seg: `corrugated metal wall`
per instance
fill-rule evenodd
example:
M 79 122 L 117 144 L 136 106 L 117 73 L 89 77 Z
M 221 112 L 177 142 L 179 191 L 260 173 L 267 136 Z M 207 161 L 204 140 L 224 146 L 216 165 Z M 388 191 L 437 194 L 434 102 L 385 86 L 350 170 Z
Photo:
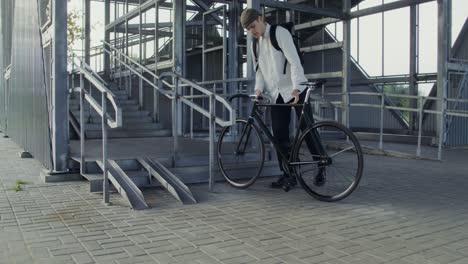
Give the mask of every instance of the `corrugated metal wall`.
M 450 127 L 446 142 L 446 146 L 468 145 L 468 118 L 454 117 L 450 124 Z M 460 60 L 468 61 L 468 21 L 467 19 L 451 51 L 451 57 Z M 454 74 L 453 72 L 449 74 L 448 90 L 447 94 L 448 98 L 458 98 L 459 95 L 460 85 L 459 85 L 463 78 L 463 73 Z M 424 119 L 423 130 L 425 134 L 433 135 L 437 134 L 437 115 L 431 114 L 426 114 Z M 467 82 L 460 98 L 463 99 L 468 99 L 468 91 Z M 456 110 L 468 111 L 468 104 L 464 103 L 465 104 L 458 104 Z M 435 83 L 431 92 L 431 96 L 436 96 L 437 86 Z M 437 110 L 437 104 L 433 102 L 427 110 Z M 456 107 L 454 103 L 448 103 L 448 109 L 453 109 Z
M 454 117 L 450 124 L 449 133 L 447 137 L 446 145 L 450 146 L 459 145 L 468 145 L 468 118 L 458 117 Z M 466 73 L 462 74 L 450 74 L 449 79 L 448 98 L 455 98 L 468 99 L 468 76 L 465 76 Z M 460 60 L 468 61 L 468 19 L 467 19 L 454 45 L 452 52 L 452 56 L 457 59 Z M 464 111 L 468 111 L 468 104 L 464 103 L 457 106 L 453 103 L 448 105 L 448 109 L 454 109 Z M 460 84 L 465 77 L 464 87 L 460 95 Z
M 8 1 L 1 1 L 0 4 L 0 76 L 0 129 L 5 132 L 6 128 L 6 102 L 6 95 L 7 83 L 4 79 L 4 71 L 11 61 L 11 49 L 12 35 L 13 13 L 14 0 Z
M 51 155 L 48 106 L 46 93 L 44 64 L 39 22 L 37 1 L 25 0 L 15 0 L 11 58 L 12 65 L 9 92 L 7 97 L 8 101 L 8 109 L 7 114 L 8 122 L 7 133 L 16 143 L 29 152 L 47 168 L 52 168 Z M 2 32 L 8 31 L 8 27 L 4 31 L 5 25 L 2 25 Z

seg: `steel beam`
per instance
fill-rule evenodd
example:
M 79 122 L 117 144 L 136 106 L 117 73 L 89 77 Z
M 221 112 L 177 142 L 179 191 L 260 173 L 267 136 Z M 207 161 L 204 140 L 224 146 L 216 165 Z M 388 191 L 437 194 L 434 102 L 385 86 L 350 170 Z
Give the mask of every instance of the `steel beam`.
M 348 16 L 347 14 L 339 10 L 323 8 L 318 8 L 312 7 L 308 5 L 294 3 L 282 2 L 268 0 L 264 0 L 260 2 L 266 6 L 275 8 L 292 10 L 326 17 L 337 18 L 342 20 L 347 18 Z
M 104 15 L 105 25 L 108 25 L 110 22 L 110 0 L 105 0 L 104 3 Z M 110 74 L 110 58 L 109 54 L 105 53 L 104 54 L 104 69 L 107 74 Z M 108 44 L 110 41 L 110 32 L 107 30 L 105 30 L 104 33 L 104 39 Z
M 53 4 L 52 12 L 54 33 L 52 53 L 53 53 L 52 92 L 52 103 L 53 107 L 51 112 L 52 128 L 52 151 L 53 171 L 58 172 L 62 172 L 67 170 L 68 154 L 68 112 L 67 75 L 67 1 L 55 0 Z
M 418 6 L 415 5 L 410 7 L 410 59 L 409 63 L 410 67 L 409 93 L 411 95 L 417 95 L 418 93 L 417 85 L 417 81 L 416 77 L 418 69 L 417 68 L 418 54 L 417 50 L 418 50 L 417 40 L 418 32 Z M 410 132 L 414 131 L 415 127 L 416 113 L 410 111 L 409 116 L 409 128 Z M 413 98 L 410 101 L 410 107 L 416 110 L 416 102 Z
M 317 20 L 316 20 L 296 25 L 294 27 L 295 30 L 299 30 L 306 29 L 319 26 L 325 25 L 337 22 L 341 21 L 339 20 L 341 19 L 333 18 L 325 18 Z
M 448 62 L 447 66 L 449 71 L 462 72 L 468 72 L 468 62 L 462 63 L 464 62 L 459 62 L 453 61 L 455 62 Z
M 352 19 L 360 17 L 393 10 L 416 5 L 434 1 L 436 0 L 399 0 L 401 1 L 393 2 L 373 7 L 367 8 L 352 12 L 350 12 L 350 18 Z
M 154 7 L 154 2 L 157 1 L 162 1 L 160 0 L 148 0 L 138 8 L 136 8 L 116 19 L 111 23 L 107 23 L 105 26 L 105 30 L 107 31 L 111 30 L 114 26 L 118 26 L 123 24 L 128 20 L 130 20 L 138 16 L 140 12 L 145 12 L 149 10 Z M 111 0 L 105 0 L 106 2 Z
M 228 51 L 229 60 L 229 72 L 228 79 L 234 79 L 239 77 L 239 52 L 238 45 L 240 36 L 241 37 L 239 28 L 240 24 L 239 18 L 242 11 L 242 5 L 238 2 L 234 1 L 230 4 L 229 13 L 229 36 L 228 40 L 229 42 L 228 46 L 229 52 Z M 231 93 L 235 85 L 233 83 L 230 88 L 231 88 Z
M 313 52 L 326 50 L 331 49 L 335 49 L 340 48 L 344 45 L 343 44 L 342 42 L 335 42 L 333 43 L 329 43 L 318 45 L 307 47 L 303 47 L 299 49 L 303 52 Z
M 90 2 L 92 0 L 84 0 L 83 2 L 84 6 L 83 10 L 84 18 L 84 46 L 83 44 L 84 50 L 84 59 L 86 64 L 90 65 L 90 38 L 91 28 L 90 15 L 91 17 Z
M 154 30 L 141 30 L 141 32 L 140 32 L 138 28 L 134 29 L 128 29 L 128 31 L 126 31 L 126 28 L 125 28 L 120 27 L 115 29 L 115 32 L 120 33 L 126 33 L 137 35 L 141 33 L 142 35 L 149 35 L 153 36 L 154 34 Z M 159 30 L 158 32 L 158 36 L 161 37 L 172 37 L 173 34 L 172 33 L 167 31 L 163 31 Z
M 345 107 L 342 108 L 342 122 L 346 127 L 350 127 L 349 113 L 349 109 L 350 99 L 349 95 L 351 84 L 350 86 L 351 74 L 351 63 L 350 59 L 351 53 L 351 20 L 343 20 L 343 46 L 342 69 L 342 93 L 343 91 L 342 101 Z M 343 0 L 343 13 L 349 13 L 351 6 L 351 0 Z
M 254 66 L 254 60 L 252 52 L 252 48 L 253 38 L 250 32 L 247 36 L 247 78 L 251 78 L 255 77 Z M 249 8 L 253 8 L 257 10 L 260 10 L 260 0 L 247 0 L 247 7 Z M 253 83 L 248 86 L 248 91 L 246 92 L 252 93 L 254 88 L 254 87 Z
M 449 53 L 451 37 L 450 30 L 450 0 L 438 0 L 438 62 L 437 93 L 437 97 L 445 99 L 443 100 L 437 100 L 437 111 L 443 111 L 446 107 L 446 101 L 443 101 L 447 98 L 448 76 L 448 69 L 447 65 L 449 57 Z M 441 148 L 444 133 L 445 119 L 444 114 L 437 116 L 437 134 L 439 138 L 439 148 Z M 439 155 L 440 157 L 440 150 Z
M 186 4 L 185 0 L 173 0 L 174 9 L 172 14 L 173 14 L 174 27 L 173 34 L 173 55 L 174 67 L 173 71 L 178 75 L 185 76 L 186 72 L 186 58 L 185 54 L 186 50 L 185 46 L 186 34 L 185 21 L 186 23 Z M 177 101 L 177 108 L 175 120 L 177 123 L 177 135 L 180 135 L 182 132 L 182 106 L 179 101 L 173 100 L 175 104 Z M 176 89 L 180 90 L 176 84 Z M 180 94 L 180 91 L 177 91 L 177 94 Z
M 202 10 L 202 12 L 205 12 L 211 9 L 211 7 L 202 0 L 192 0 L 192 2 L 199 6 Z M 222 25 L 223 24 L 223 20 L 222 20 L 215 14 L 210 14 L 218 24 Z

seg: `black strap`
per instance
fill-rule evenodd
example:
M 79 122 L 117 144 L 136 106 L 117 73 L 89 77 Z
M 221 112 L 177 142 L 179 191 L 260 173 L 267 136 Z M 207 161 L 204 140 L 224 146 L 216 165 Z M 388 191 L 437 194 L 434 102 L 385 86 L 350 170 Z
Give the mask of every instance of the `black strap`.
M 255 60 L 256 65 L 255 68 L 255 72 L 257 72 L 259 67 L 258 58 L 258 41 L 257 39 L 253 39 L 253 43 L 252 41 L 253 47 L 253 52 Z
M 284 53 L 280 47 L 277 40 L 276 35 L 276 31 L 277 25 L 272 25 L 270 28 L 270 39 L 271 43 L 275 49 L 283 53 L 284 56 Z M 286 74 L 287 62 L 288 64 L 286 57 L 285 58 L 284 66 L 283 70 L 283 74 Z

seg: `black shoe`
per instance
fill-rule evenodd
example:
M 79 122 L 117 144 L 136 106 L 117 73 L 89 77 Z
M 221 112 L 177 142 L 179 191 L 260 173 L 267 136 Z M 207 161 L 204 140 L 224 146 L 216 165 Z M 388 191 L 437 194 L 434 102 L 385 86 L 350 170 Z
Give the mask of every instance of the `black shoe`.
M 325 169 L 321 168 L 320 168 L 318 173 L 317 174 L 314 179 L 313 184 L 319 187 L 324 185 L 326 181 L 325 174 Z
M 284 174 L 277 180 L 278 181 L 272 182 L 270 187 L 273 188 L 283 188 L 283 186 L 285 182 L 288 177 L 288 175 Z
M 282 187 L 285 192 L 287 192 L 289 191 L 297 185 L 297 181 L 295 177 L 288 177 L 285 181 Z

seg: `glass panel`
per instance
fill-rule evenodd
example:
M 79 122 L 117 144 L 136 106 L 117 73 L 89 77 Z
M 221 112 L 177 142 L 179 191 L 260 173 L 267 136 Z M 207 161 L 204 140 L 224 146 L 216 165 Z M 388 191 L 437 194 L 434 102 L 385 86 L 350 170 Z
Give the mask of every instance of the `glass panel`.
M 452 0 L 452 47 L 460 32 L 468 16 L 468 1 L 464 0 Z
M 382 14 L 375 14 L 370 16 L 360 17 L 360 33 L 359 38 L 360 60 L 360 64 L 370 76 L 378 76 L 382 74 Z
M 396 75 L 407 74 L 409 73 L 410 35 L 410 12 L 409 8 L 404 8 L 385 12 L 384 31 L 384 75 Z
M 421 4 L 419 8 L 419 72 L 424 73 L 432 73 L 437 71 L 437 6 L 437 2 L 428 2 L 430 3 Z

